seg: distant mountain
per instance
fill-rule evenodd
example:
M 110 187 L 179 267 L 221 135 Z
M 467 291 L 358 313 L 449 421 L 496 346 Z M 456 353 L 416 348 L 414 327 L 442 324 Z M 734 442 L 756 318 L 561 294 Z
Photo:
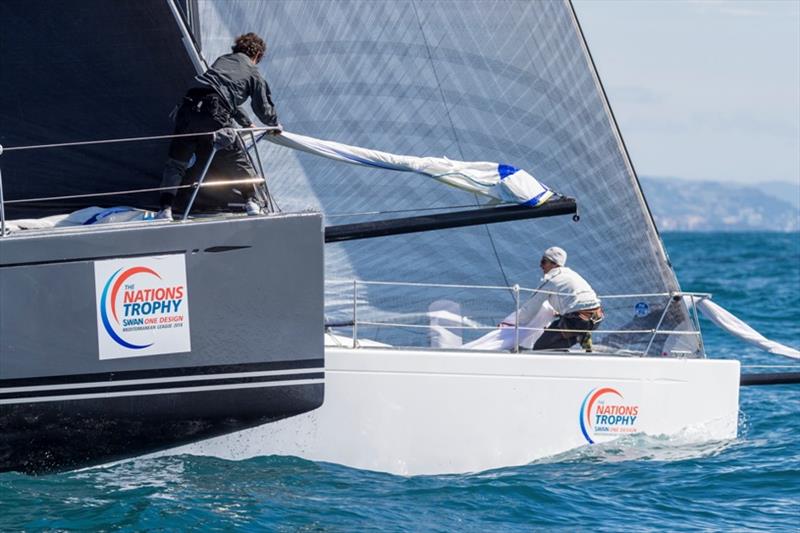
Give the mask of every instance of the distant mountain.
M 659 230 L 667 231 L 800 231 L 800 184 L 773 182 L 757 186 L 746 186 L 741 184 L 642 176 L 640 180 Z
M 765 193 L 785 201 L 797 208 L 800 209 L 800 182 L 794 184 L 785 182 L 767 182 L 759 185 L 759 187 Z

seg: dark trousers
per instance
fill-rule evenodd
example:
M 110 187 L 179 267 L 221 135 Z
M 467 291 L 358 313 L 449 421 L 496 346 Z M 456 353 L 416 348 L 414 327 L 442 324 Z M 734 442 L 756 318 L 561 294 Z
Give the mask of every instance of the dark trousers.
M 591 330 L 595 329 L 599 323 L 599 319 L 594 320 L 582 318 L 578 313 L 571 313 L 559 317 L 548 326 L 533 346 L 533 350 L 562 349 L 566 349 L 577 343 L 584 345 L 589 345 L 587 349 L 591 350 Z M 550 331 L 553 330 L 587 330 L 584 332 Z
M 229 113 L 217 93 L 213 90 L 201 89 L 192 89 L 185 96 L 176 114 L 174 134 L 199 133 L 213 132 L 219 129 L 234 126 Z M 168 158 L 163 174 L 161 187 L 175 187 L 184 184 L 189 166 L 194 155 L 195 160 L 192 169 L 192 178 L 197 180 L 211 155 L 213 143 L 211 135 L 201 135 L 194 137 L 182 137 L 171 139 Z M 217 150 L 204 181 L 226 180 L 252 178 L 257 175 L 240 140 L 228 147 Z M 212 210 L 227 209 L 230 203 L 241 203 L 251 198 L 263 206 L 265 197 L 263 185 L 246 184 L 229 187 L 213 187 L 202 189 L 197 199 L 197 208 Z M 160 201 L 161 207 L 173 206 L 178 190 L 162 191 Z

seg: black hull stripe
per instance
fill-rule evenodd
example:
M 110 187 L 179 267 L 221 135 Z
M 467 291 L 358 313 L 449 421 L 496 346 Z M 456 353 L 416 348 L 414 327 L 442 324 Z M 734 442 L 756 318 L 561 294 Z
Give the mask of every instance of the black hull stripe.
M 0 388 L 15 387 L 24 387 L 48 385 L 62 385 L 70 383 L 105 382 L 175 377 L 182 377 L 215 374 L 230 374 L 287 370 L 314 369 L 324 367 L 324 360 L 319 358 L 262 363 L 249 363 L 153 369 L 53 376 L 5 379 L 0 380 Z
M 123 387 L 129 385 L 143 386 L 153 384 L 159 384 L 201 382 L 216 380 L 239 379 L 268 377 L 272 376 L 287 379 L 295 379 L 304 375 L 313 374 L 324 372 L 324 368 L 309 368 L 311 369 L 252 372 L 245 372 L 222 374 L 208 374 L 189 376 L 180 376 L 143 379 L 66 383 L 60 384 L 10 387 L 0 387 L 0 395 L 14 393 L 44 391 L 80 389 L 99 387 Z
M 217 391 L 231 391 L 239 389 L 283 387 L 293 387 L 311 385 L 323 385 L 324 381 L 320 379 L 297 379 L 299 380 L 244 383 L 240 383 L 224 385 L 210 385 L 174 388 L 163 388 L 142 390 L 118 391 L 81 394 L 73 394 L 57 396 L 41 396 L 25 398 L 0 399 L 0 406 L 5 405 L 38 403 L 43 402 L 55 402 L 137 396 L 167 395 L 172 394 Z
M 107 384 L 85 384 L 94 386 L 84 386 L 80 387 L 72 386 L 68 388 L 54 386 L 45 391 L 40 388 L 31 388 L 26 390 L 8 391 L 0 389 L 0 400 L 14 398 L 19 399 L 36 397 L 59 396 L 81 394 L 92 394 L 119 391 L 141 391 L 155 389 L 169 389 L 184 388 L 188 386 L 198 386 L 225 385 L 247 383 L 263 383 L 279 381 L 290 381 L 314 379 L 324 379 L 324 372 L 307 372 L 295 374 L 249 375 L 226 378 L 222 376 L 204 376 L 199 380 L 187 380 L 180 377 L 181 381 L 175 381 L 127 382 Z
M 32 266 L 58 264 L 64 264 L 80 262 L 105 260 L 109 259 L 126 258 L 146 257 L 154 255 L 170 255 L 185 254 L 188 250 L 167 250 L 169 251 L 151 252 L 140 252 L 133 254 L 125 254 L 110 256 L 88 256 L 57 260 L 46 260 L 10 263 L 4 263 L 0 264 L 0 269 L 25 266 Z M 78 228 L 87 228 L 84 226 L 78 226 Z M 95 225 L 93 229 L 99 227 Z

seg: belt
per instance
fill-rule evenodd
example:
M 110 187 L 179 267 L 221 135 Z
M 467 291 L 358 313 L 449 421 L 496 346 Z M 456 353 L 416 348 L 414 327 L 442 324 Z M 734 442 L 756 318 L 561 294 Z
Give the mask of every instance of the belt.
M 219 93 L 214 89 L 210 87 L 207 88 L 203 87 L 197 87 L 195 88 L 189 89 L 186 93 L 185 97 L 194 100 L 201 99 L 211 95 L 219 96 Z
M 564 316 L 572 316 L 580 318 L 582 320 L 589 321 L 596 324 L 603 320 L 604 316 L 602 309 L 600 306 L 594 308 L 586 309 L 569 313 Z

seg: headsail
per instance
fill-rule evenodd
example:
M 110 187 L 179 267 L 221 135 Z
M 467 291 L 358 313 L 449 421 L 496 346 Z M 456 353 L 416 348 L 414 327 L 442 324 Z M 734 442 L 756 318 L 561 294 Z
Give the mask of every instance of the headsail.
M 246 30 L 265 35 L 269 50 L 261 67 L 273 90 L 282 124 L 291 130 L 322 138 L 399 153 L 443 156 L 460 160 L 508 161 L 532 173 L 557 190 L 580 201 L 581 223 L 564 218 L 518 222 L 331 245 L 325 249 L 328 278 L 387 280 L 534 286 L 539 276 L 537 261 L 542 249 L 558 244 L 570 253 L 569 263 L 602 294 L 637 293 L 668 293 L 679 288 L 643 198 L 569 2 L 404 1 L 386 2 L 292 0 L 267 3 L 205 0 L 198 3 L 199 32 L 207 59 L 225 52 L 233 37 Z M 392 212 L 479 204 L 481 200 L 419 180 L 411 188 L 393 172 L 332 164 L 319 158 L 268 146 L 261 149 L 275 195 L 283 209 L 320 208 L 335 224 L 392 216 Z M 424 310 L 436 299 L 455 299 L 453 294 L 370 289 L 363 297 L 377 316 L 395 316 L 413 309 Z M 608 310 L 605 327 L 613 330 L 644 319 L 653 328 L 669 298 L 642 297 Z M 505 316 L 513 304 L 513 295 L 502 292 L 460 303 L 466 315 L 488 324 Z M 328 293 L 328 312 L 331 319 L 350 317 L 352 286 Z M 678 306 L 664 316 L 669 329 L 689 327 L 685 308 Z M 623 347 L 643 349 L 649 337 L 642 335 L 615 340 Z M 697 339 L 681 336 L 681 348 L 694 353 Z
M 415 173 L 430 177 L 453 187 L 490 198 L 497 202 L 510 202 L 532 206 L 541 205 L 553 196 L 553 192 L 523 169 L 500 163 L 481 161 L 474 162 L 456 161 L 443 157 L 423 157 L 393 154 L 376 150 L 348 145 L 332 141 L 323 140 L 284 131 L 282 135 L 267 137 L 273 143 L 339 161 L 369 167 Z

